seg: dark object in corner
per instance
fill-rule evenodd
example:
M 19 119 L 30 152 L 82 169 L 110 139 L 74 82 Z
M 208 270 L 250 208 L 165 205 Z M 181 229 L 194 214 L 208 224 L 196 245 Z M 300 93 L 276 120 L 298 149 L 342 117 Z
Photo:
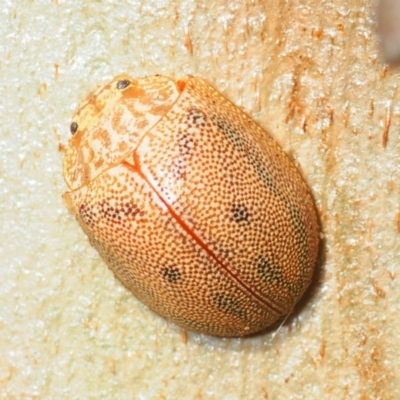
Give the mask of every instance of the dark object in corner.
M 381 45 L 381 49 L 385 62 L 394 65 L 400 65 L 400 0 L 379 0 L 377 8 L 377 14 L 378 30 L 380 37 Z

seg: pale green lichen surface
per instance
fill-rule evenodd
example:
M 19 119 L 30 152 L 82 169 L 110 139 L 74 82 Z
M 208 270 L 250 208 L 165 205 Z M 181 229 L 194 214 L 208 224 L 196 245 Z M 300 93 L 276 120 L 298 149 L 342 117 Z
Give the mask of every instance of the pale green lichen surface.
M 1 96 L 0 107 L 0 399 L 277 399 L 400 399 L 399 291 L 400 210 L 400 116 L 399 69 L 385 67 L 379 54 L 374 17 L 375 4 L 363 1 L 220 1 L 58 1 L 5 1 L 0 11 Z M 136 77 L 158 73 L 174 78 L 189 74 L 200 75 L 269 130 L 299 165 L 315 197 L 322 224 L 325 244 L 312 290 L 284 324 L 255 337 L 243 339 L 219 339 L 189 332 L 186 340 L 180 329 L 149 311 L 114 279 L 60 199 L 67 189 L 62 176 L 63 147 L 69 138 L 69 126 L 74 110 L 91 89 L 123 72 Z

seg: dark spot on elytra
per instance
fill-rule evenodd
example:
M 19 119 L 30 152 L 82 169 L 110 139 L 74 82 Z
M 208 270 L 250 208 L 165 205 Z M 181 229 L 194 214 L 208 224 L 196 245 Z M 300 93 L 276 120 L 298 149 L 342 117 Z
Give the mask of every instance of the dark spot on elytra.
M 121 90 L 126 88 L 131 83 L 130 81 L 125 79 L 126 80 L 119 80 L 117 83 L 117 89 Z
M 89 226 L 93 225 L 94 221 L 94 217 L 92 212 L 91 207 L 88 206 L 84 204 L 80 204 L 82 205 L 79 208 L 79 213 L 82 220 L 87 226 Z
M 178 144 L 180 152 L 180 154 L 185 156 L 190 154 L 194 146 L 194 141 L 193 136 L 188 133 L 186 133 L 180 132 L 180 133 L 178 137 Z
M 179 156 L 174 159 L 173 166 L 173 173 L 176 180 L 181 179 L 185 179 L 187 166 L 190 161 L 191 156 L 195 148 L 195 143 L 194 132 L 189 129 L 185 130 L 179 129 L 177 133 L 177 139 L 179 154 Z
M 227 293 L 218 292 L 212 294 L 212 300 L 217 307 L 225 313 L 243 317 L 244 313 L 242 308 L 238 302 L 232 297 L 226 294 Z
M 231 211 L 231 219 L 237 223 L 249 223 L 249 212 L 246 206 L 242 204 L 233 204 L 230 211 Z
M 264 256 L 261 255 L 256 258 L 256 268 L 257 272 L 265 282 L 272 284 L 283 284 L 283 279 L 282 274 L 279 266 L 273 263 Z
M 178 283 L 178 282 L 181 278 L 181 273 L 179 269 L 175 267 L 163 267 L 161 270 L 161 274 L 163 278 L 167 280 L 169 283 L 174 284 Z
M 288 206 L 291 218 L 291 224 L 294 229 L 294 242 L 296 246 L 297 254 L 300 263 L 296 276 L 298 284 L 297 287 L 300 288 L 309 281 L 309 274 L 305 273 L 305 271 L 309 270 L 313 267 L 310 264 L 307 229 L 306 224 L 302 215 L 301 211 L 295 205 L 289 204 Z
M 206 124 L 207 118 L 205 113 L 200 110 L 195 108 L 192 108 L 188 110 L 188 114 L 189 124 L 193 124 L 194 125 L 199 126 L 199 125 L 204 127 Z
M 76 122 L 72 122 L 70 126 L 70 131 L 73 136 L 77 131 L 78 129 L 78 124 Z
M 266 169 L 264 161 L 262 159 L 261 152 L 256 148 L 254 143 L 252 143 L 247 139 L 248 135 L 244 134 L 239 127 L 232 124 L 228 121 L 222 120 L 219 116 L 214 114 L 211 117 L 212 122 L 217 126 L 220 131 L 239 152 L 242 156 L 246 158 L 248 162 L 257 174 L 273 193 L 279 196 L 279 192 L 273 180 L 273 178 Z
M 240 134 L 235 127 L 230 124 L 229 122 L 222 120 L 216 116 L 215 117 L 214 114 L 212 119 L 220 131 L 221 131 L 234 147 L 241 151 L 245 150 L 244 145 L 242 142 Z
M 126 220 L 130 220 L 134 218 L 138 215 L 142 215 L 143 213 L 137 205 L 130 202 L 127 202 L 122 204 L 118 204 L 114 207 L 110 206 L 108 202 L 104 201 L 101 205 L 101 212 L 103 217 L 110 222 L 115 223 L 121 223 Z

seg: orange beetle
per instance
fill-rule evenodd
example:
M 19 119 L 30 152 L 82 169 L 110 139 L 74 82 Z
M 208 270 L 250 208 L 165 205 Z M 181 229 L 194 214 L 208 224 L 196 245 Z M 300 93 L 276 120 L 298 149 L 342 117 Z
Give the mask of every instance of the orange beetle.
M 310 283 L 318 253 L 319 231 L 315 209 L 311 195 L 299 172 L 271 136 L 203 80 L 192 76 L 176 81 L 159 75 L 137 79 L 122 74 L 95 92 L 78 109 L 71 125 L 71 137 L 64 161 L 64 177 L 71 191 L 64 194 L 64 201 L 105 261 L 127 288 L 151 309 L 185 329 L 218 336 L 244 336 L 261 330 L 291 312 Z

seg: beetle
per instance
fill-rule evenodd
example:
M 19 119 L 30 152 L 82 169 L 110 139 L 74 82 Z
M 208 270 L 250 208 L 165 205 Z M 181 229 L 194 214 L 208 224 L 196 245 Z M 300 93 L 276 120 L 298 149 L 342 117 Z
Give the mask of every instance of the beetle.
M 74 116 L 70 128 L 72 135 L 64 158 L 64 178 L 70 190 L 63 195 L 63 200 L 103 259 L 123 284 L 152 310 L 185 329 L 217 336 L 244 336 L 261 330 L 290 313 L 309 285 L 317 259 L 319 239 L 319 229 L 315 207 L 310 191 L 298 170 L 273 138 L 246 114 L 199 77 L 188 76 L 177 81 L 158 75 L 135 79 L 123 74 L 98 89 L 81 104 Z

